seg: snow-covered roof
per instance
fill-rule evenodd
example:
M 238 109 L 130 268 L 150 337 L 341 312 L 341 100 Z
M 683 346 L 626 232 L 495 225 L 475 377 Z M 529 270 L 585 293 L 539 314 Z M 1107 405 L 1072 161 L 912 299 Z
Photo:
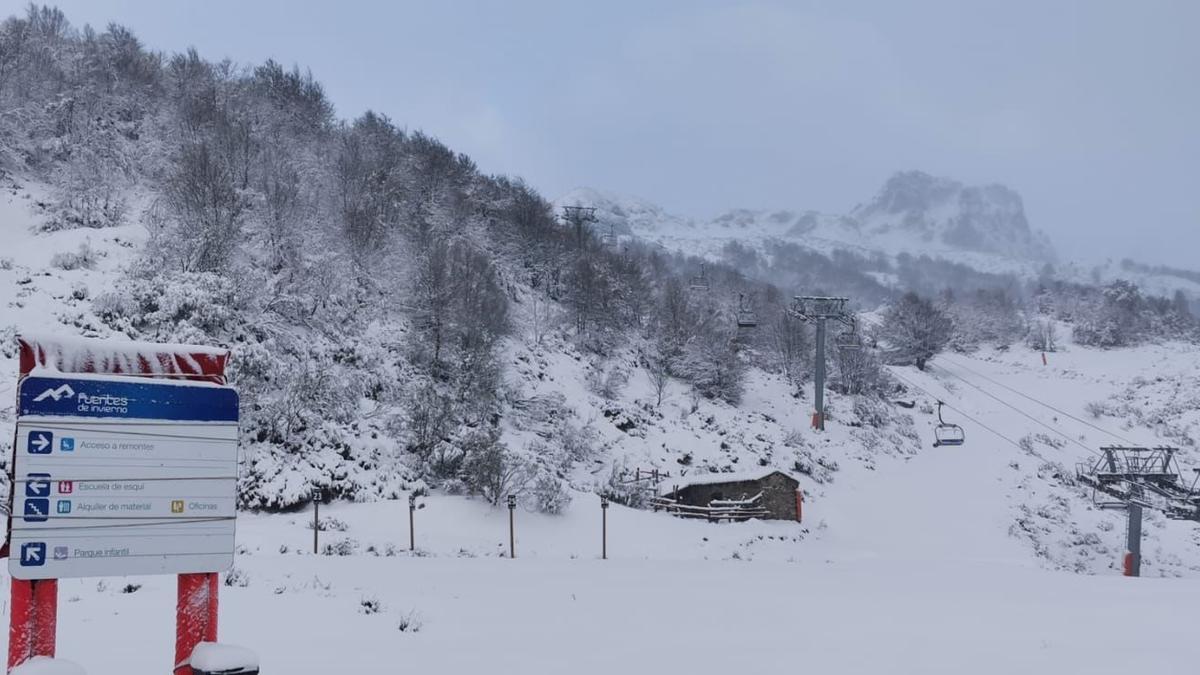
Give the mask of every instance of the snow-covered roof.
M 669 479 L 659 485 L 659 495 L 666 495 L 688 487 L 704 485 L 758 481 L 772 474 L 779 473 L 790 478 L 787 474 L 777 469 L 769 468 L 764 468 L 754 471 L 698 474 Z

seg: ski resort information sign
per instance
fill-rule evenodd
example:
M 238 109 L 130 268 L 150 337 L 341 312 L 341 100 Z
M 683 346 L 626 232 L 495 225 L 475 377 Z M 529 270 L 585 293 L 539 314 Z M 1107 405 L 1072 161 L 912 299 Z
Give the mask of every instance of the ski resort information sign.
M 238 395 L 234 389 L 217 384 L 103 375 L 33 376 L 22 379 L 19 395 L 11 521 L 10 574 L 19 579 L 219 572 L 232 566 L 235 534 L 238 420 Z

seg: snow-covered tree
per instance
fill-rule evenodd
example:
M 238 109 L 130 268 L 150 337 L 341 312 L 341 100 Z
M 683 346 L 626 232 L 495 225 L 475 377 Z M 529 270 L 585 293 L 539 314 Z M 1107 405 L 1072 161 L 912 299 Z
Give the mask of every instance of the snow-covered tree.
M 882 324 L 879 330 L 879 336 L 886 344 L 884 355 L 888 362 L 897 365 L 914 365 L 923 370 L 930 359 L 945 348 L 952 336 L 953 324 L 949 317 L 929 300 L 910 292 L 903 295 L 884 312 Z

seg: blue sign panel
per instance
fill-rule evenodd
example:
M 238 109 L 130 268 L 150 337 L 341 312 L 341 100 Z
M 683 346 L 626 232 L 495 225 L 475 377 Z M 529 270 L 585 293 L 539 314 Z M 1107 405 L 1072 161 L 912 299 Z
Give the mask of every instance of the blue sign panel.
M 24 499 L 24 520 L 27 522 L 43 522 L 48 520 L 49 516 L 49 499 Z
M 238 395 L 233 388 L 200 384 L 170 384 L 117 380 L 30 376 L 21 381 L 18 414 L 22 416 L 55 416 L 209 422 L 238 422 Z M 32 454 L 50 454 L 54 448 L 53 435 L 47 431 L 32 431 L 29 437 L 28 452 Z M 75 448 L 73 439 L 63 438 L 59 451 L 70 452 Z
M 53 436 L 52 432 L 46 431 L 32 431 L 29 435 L 27 445 L 27 452 L 30 454 L 50 454 L 53 449 Z
M 22 544 L 21 548 L 20 563 L 21 566 L 41 566 L 45 564 L 46 560 L 46 544 L 43 542 L 31 542 Z
M 49 497 L 51 485 L 51 475 L 48 473 L 29 473 L 26 478 L 25 497 Z

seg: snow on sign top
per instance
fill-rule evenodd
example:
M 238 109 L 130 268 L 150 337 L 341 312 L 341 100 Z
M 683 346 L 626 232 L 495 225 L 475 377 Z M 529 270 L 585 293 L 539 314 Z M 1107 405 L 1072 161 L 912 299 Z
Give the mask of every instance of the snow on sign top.
M 79 338 L 59 336 L 18 336 L 20 356 L 20 372 L 26 375 L 38 369 L 66 373 L 105 373 L 207 381 L 224 383 L 223 373 L 230 353 L 226 349 L 189 345 L 149 343 Z
M 206 673 L 241 672 L 245 670 L 256 670 L 260 667 L 257 655 L 253 651 L 239 646 L 206 642 L 202 642 L 194 648 L 190 658 L 190 664 L 193 669 Z

